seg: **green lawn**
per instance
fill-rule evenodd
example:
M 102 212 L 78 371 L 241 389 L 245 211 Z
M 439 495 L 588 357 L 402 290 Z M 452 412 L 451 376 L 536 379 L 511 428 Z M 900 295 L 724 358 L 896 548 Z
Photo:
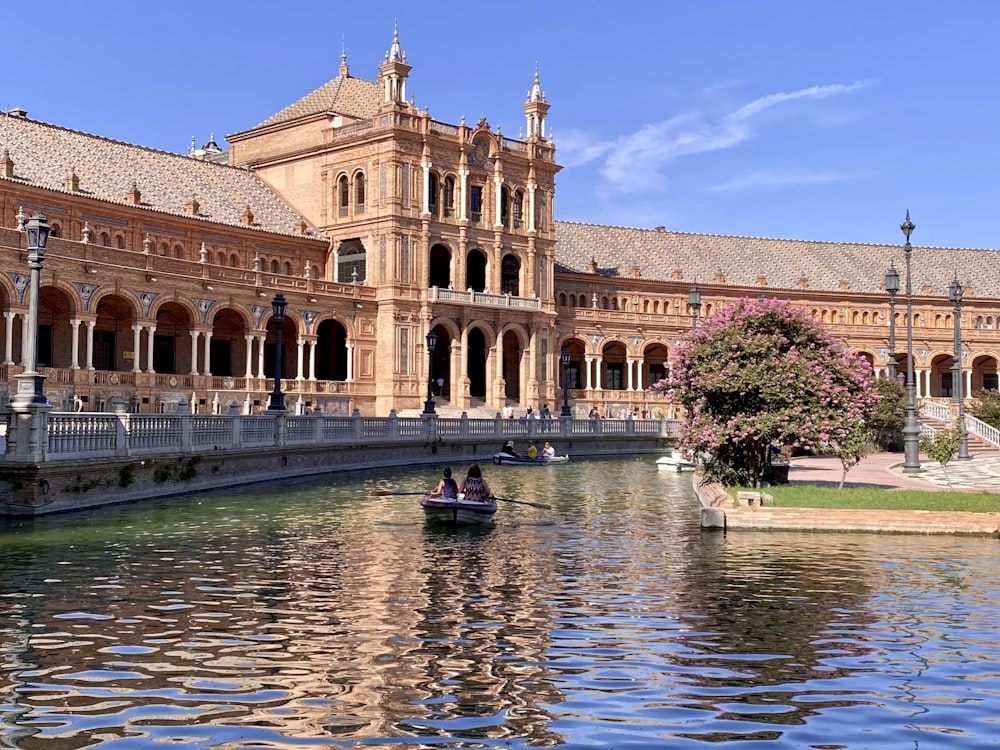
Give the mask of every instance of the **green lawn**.
M 821 487 L 797 484 L 772 486 L 762 490 L 774 496 L 774 505 L 778 507 L 798 507 L 840 509 L 868 509 L 984 512 L 1000 510 L 1000 494 L 936 491 L 904 490 L 888 490 L 865 488 L 845 488 Z M 751 488 L 726 488 L 734 499 L 737 491 Z

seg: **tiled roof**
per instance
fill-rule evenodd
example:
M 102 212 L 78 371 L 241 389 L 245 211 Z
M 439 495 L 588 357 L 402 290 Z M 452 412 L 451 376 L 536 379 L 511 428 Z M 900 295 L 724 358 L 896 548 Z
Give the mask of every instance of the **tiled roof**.
M 322 86 L 256 126 L 251 130 L 322 113 L 337 113 L 361 119 L 367 119 L 373 117 L 380 103 L 382 93 L 378 84 L 349 76 L 339 76 Z
M 299 235 L 298 226 L 304 219 L 250 171 L 100 137 L 18 117 L 5 117 L 0 123 L 0 150 L 6 148 L 14 164 L 14 181 L 70 194 L 66 186 L 67 174 L 75 173 L 80 183 L 76 194 L 126 205 L 126 195 L 134 183 L 141 194 L 141 206 L 171 214 L 188 216 L 186 206 L 193 196 L 199 205 L 199 218 L 207 221 L 242 227 L 241 216 L 249 204 L 254 217 L 254 228 L 281 234 Z
M 555 255 L 558 269 L 588 274 L 592 258 L 597 263 L 597 276 L 631 278 L 631 269 L 637 266 L 643 279 L 680 281 L 684 283 L 712 284 L 723 278 L 726 285 L 756 288 L 867 293 L 883 293 L 884 276 L 891 263 L 895 263 L 905 289 L 905 258 L 903 246 L 790 240 L 698 234 L 596 225 L 557 221 Z M 913 246 L 911 258 L 912 287 L 914 295 L 926 295 L 925 285 L 931 285 L 930 295 L 946 296 L 949 283 L 956 276 L 976 298 L 1000 298 L 1000 251 L 990 250 L 941 248 Z

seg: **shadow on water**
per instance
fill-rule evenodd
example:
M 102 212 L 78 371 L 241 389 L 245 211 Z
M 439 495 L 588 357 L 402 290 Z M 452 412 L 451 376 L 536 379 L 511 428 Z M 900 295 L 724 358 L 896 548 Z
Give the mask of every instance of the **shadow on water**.
M 626 457 L 547 467 L 487 467 L 488 479 L 498 495 L 552 505 L 552 510 L 502 503 L 493 525 L 452 528 L 425 524 L 417 495 L 371 495 L 371 489 L 418 493 L 435 484 L 442 468 L 333 475 L 27 521 L 5 521 L 0 534 L 0 744 L 27 748 L 134 747 L 166 743 L 187 748 L 254 747 L 559 747 L 636 748 L 768 743 L 789 747 L 981 746 L 993 729 L 992 701 L 997 693 L 994 579 L 1000 556 L 992 540 L 857 535 L 701 532 L 690 475 L 657 471 L 654 457 Z

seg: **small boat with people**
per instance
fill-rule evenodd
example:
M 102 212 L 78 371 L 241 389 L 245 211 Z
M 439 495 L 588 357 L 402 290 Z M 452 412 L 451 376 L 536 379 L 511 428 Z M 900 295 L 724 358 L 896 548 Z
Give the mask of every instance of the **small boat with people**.
M 664 456 L 657 460 L 657 467 L 660 469 L 678 471 L 676 472 L 693 471 L 697 468 L 697 464 L 687 458 L 678 450 L 673 450 L 670 456 Z
M 549 442 L 545 442 L 542 451 L 538 451 L 533 440 L 525 454 L 521 454 L 516 451 L 512 440 L 507 440 L 500 451 L 493 456 L 493 464 L 498 465 L 524 465 L 533 466 L 559 464 L 568 463 L 569 455 L 556 456 L 554 447 Z
M 549 457 L 541 456 L 532 457 L 521 455 L 513 455 L 501 452 L 499 452 L 493 455 L 493 463 L 497 465 L 513 465 L 536 466 L 563 464 L 569 461 L 569 455 L 553 456 Z
M 449 498 L 432 495 L 427 495 L 419 501 L 425 512 L 425 521 L 437 523 L 460 524 L 477 524 L 492 523 L 497 509 L 497 503 L 495 499 L 481 500 L 466 500 L 463 494 L 456 498 Z
M 444 469 L 442 478 L 436 488 L 422 498 L 421 503 L 425 513 L 425 519 L 432 522 L 456 524 L 476 524 L 491 523 L 497 510 L 497 500 L 487 482 L 482 477 L 481 469 L 478 464 L 472 464 L 469 469 L 467 477 L 460 485 L 453 477 L 450 467 Z

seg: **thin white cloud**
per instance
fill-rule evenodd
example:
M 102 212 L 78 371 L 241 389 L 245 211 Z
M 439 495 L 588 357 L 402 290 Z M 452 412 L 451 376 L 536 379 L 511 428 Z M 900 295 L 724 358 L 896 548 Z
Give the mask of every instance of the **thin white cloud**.
M 599 169 L 610 187 L 622 192 L 633 192 L 660 188 L 663 182 L 662 166 L 682 156 L 732 148 L 752 138 L 756 121 L 762 113 L 790 102 L 802 100 L 820 100 L 853 93 L 871 84 L 867 79 L 852 83 L 810 87 L 796 91 L 771 94 L 748 103 L 714 122 L 708 121 L 696 111 L 644 126 L 635 131 L 612 140 L 602 140 L 578 131 L 567 134 L 557 142 L 566 167 L 573 167 L 603 160 Z
M 802 172 L 788 172 L 780 170 L 760 170 L 748 174 L 708 188 L 711 192 L 734 192 L 752 189 L 775 189 L 793 186 L 826 184 L 861 179 L 870 175 L 866 173 Z

